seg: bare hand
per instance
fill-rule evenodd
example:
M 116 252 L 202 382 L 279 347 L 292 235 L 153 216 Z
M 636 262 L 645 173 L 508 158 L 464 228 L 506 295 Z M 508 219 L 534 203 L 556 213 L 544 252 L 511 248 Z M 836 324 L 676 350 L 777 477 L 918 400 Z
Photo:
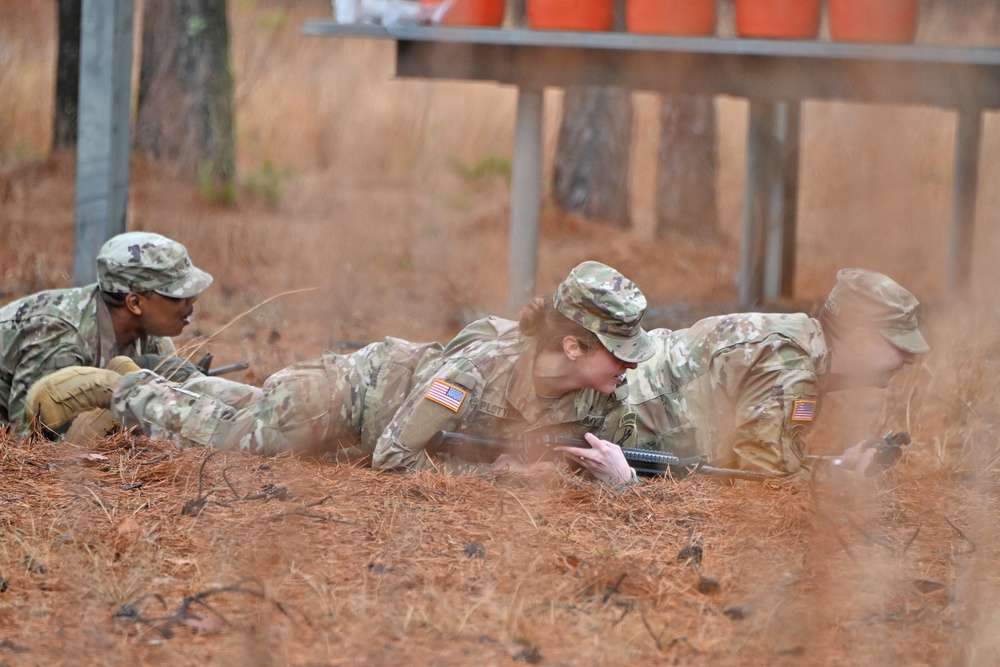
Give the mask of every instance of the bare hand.
M 877 452 L 873 442 L 869 440 L 865 440 L 849 448 L 837 459 L 845 469 L 854 471 L 856 474 L 865 475 Z
M 632 472 L 619 445 L 599 438 L 591 433 L 586 433 L 585 440 L 591 445 L 591 449 L 558 446 L 554 449 L 561 452 L 566 460 L 576 464 L 585 469 L 598 480 L 614 484 L 630 482 L 632 478 Z

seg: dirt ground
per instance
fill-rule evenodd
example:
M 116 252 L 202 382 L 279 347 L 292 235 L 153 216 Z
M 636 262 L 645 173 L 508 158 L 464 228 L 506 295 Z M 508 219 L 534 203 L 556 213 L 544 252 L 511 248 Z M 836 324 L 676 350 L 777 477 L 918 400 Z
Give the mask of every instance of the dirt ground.
M 945 110 L 809 103 L 805 106 L 799 253 L 794 307 L 812 309 L 829 289 L 837 268 L 859 265 L 889 273 L 919 296 L 933 353 L 885 390 L 830 396 L 810 447 L 826 454 L 893 427 L 914 436 L 901 463 L 887 475 L 857 480 L 822 472 L 811 485 L 723 485 L 705 478 L 656 479 L 623 492 L 562 473 L 514 476 L 383 475 L 365 469 L 291 457 L 264 458 L 179 448 L 129 435 L 87 445 L 0 437 L 0 664 L 19 665 L 487 665 L 1000 665 L 997 397 L 1000 362 L 996 289 L 1000 219 L 1000 138 L 995 115 L 987 113 L 971 291 L 960 300 L 945 291 L 954 116 Z M 389 336 L 445 341 L 480 313 L 504 314 L 509 203 L 505 169 L 513 134 L 513 91 L 498 86 L 393 80 L 387 44 L 301 37 L 301 21 L 330 14 L 325 1 L 248 0 L 230 3 L 238 108 L 240 203 L 228 209 L 210 205 L 168 165 L 133 158 L 129 228 L 157 231 L 187 243 L 195 263 L 216 276 L 180 342 L 193 356 L 211 350 L 219 364 L 247 359 L 251 370 L 235 377 L 254 384 L 289 363 Z M 682 327 L 702 314 L 733 308 L 738 252 L 746 104 L 718 99 L 720 217 L 726 240 L 711 247 L 652 234 L 657 98 L 637 93 L 632 169 L 634 226 L 626 231 L 544 209 L 539 249 L 538 293 L 548 293 L 574 264 L 590 258 L 610 263 L 637 282 L 651 302 L 648 326 Z M 75 168 L 73 156 L 48 154 L 55 45 L 54 3 L 0 2 L 0 301 L 70 282 Z M 1000 10 L 969 22 L 938 11 L 925 14 L 918 40 L 995 46 Z M 546 156 L 553 153 L 561 93 L 546 96 Z

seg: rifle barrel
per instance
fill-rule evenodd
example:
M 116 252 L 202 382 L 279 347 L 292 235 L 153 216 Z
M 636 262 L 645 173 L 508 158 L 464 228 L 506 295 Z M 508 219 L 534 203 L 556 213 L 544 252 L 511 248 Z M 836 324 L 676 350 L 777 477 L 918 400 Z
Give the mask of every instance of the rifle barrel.
M 246 361 L 242 361 L 211 369 L 208 371 L 207 375 L 213 377 L 245 370 L 249 368 L 249 363 Z
M 701 465 L 693 469 L 693 472 L 710 476 L 731 479 L 736 479 L 760 482 L 780 478 L 763 472 L 726 468 L 719 468 Z

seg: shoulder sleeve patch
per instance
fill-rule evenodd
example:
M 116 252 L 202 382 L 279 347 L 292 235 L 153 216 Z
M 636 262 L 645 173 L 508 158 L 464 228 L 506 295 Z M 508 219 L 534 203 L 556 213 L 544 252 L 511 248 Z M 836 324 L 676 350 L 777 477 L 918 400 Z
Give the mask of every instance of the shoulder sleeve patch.
M 792 421 L 803 422 L 811 422 L 814 417 L 816 404 L 816 400 L 796 400 L 793 404 L 791 418 Z
M 439 379 L 434 379 L 431 385 L 425 394 L 425 398 L 444 406 L 457 413 L 461 407 L 467 395 L 466 391 L 456 386 Z

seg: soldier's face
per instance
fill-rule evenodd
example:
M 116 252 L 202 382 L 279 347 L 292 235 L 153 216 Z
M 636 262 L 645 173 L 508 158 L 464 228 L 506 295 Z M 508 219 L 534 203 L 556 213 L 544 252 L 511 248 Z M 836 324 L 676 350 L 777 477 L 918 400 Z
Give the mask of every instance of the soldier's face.
M 877 329 L 871 328 L 859 329 L 857 349 L 859 366 L 858 371 L 868 379 L 867 385 L 884 388 L 888 386 L 893 376 L 905 366 L 914 363 L 916 355 L 902 350 L 890 343 Z
M 585 387 L 594 389 L 602 393 L 609 394 L 613 392 L 621 380 L 627 370 L 636 368 L 637 364 L 620 360 L 609 351 L 601 345 L 597 345 L 593 350 L 578 359 L 584 379 Z
M 182 298 L 176 298 L 168 297 L 152 292 L 139 295 L 141 300 L 142 308 L 140 319 L 140 325 L 145 335 L 170 337 L 179 335 L 190 322 L 194 311 L 194 304 L 198 297 Z

